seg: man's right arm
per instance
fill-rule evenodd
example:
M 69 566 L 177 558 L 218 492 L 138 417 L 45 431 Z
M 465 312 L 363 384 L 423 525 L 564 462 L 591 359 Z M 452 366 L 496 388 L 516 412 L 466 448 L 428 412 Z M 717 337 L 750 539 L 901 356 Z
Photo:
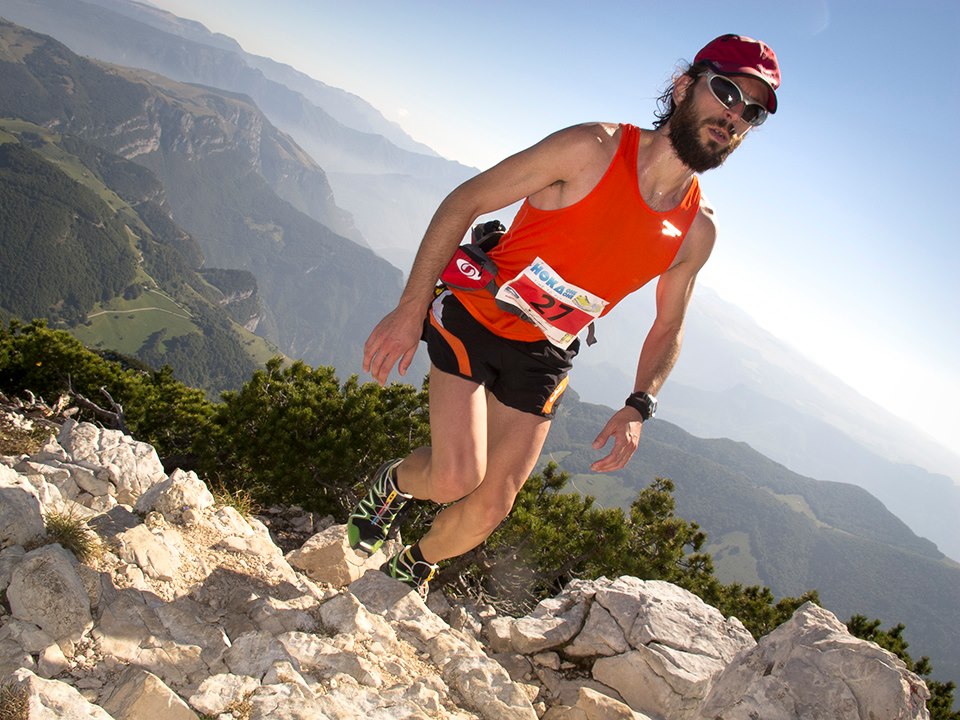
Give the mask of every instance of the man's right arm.
M 505 207 L 558 183 L 564 183 L 595 163 L 603 151 L 594 125 L 571 127 L 553 134 L 531 147 L 504 160 L 495 166 L 460 185 L 445 198 L 432 218 L 417 253 L 407 282 L 397 307 L 375 327 L 364 347 L 363 367 L 383 386 L 395 362 L 401 375 L 406 373 L 419 343 L 424 315 L 431 300 L 437 279 L 473 223 L 480 215 Z

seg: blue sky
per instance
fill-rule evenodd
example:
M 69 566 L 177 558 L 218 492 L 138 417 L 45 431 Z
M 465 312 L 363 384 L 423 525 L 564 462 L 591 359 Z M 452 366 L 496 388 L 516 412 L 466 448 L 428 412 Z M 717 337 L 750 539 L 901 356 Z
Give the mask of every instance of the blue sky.
M 723 3 L 506 1 L 258 0 L 153 0 L 154 4 L 237 39 L 246 50 L 290 64 L 320 80 L 359 95 L 445 157 L 483 168 L 564 126 L 589 120 L 626 121 L 648 128 L 656 99 L 680 60 L 690 60 L 703 43 L 730 31 L 764 39 L 778 54 L 783 72 L 779 111 L 732 155 L 726 166 L 703 176 L 704 191 L 717 208 L 722 234 L 700 281 L 752 315 L 760 324 L 859 390 L 960 453 L 960 233 L 950 219 L 958 186 L 960 69 L 954 50 L 960 31 L 960 3 L 955 0 L 808 0 Z

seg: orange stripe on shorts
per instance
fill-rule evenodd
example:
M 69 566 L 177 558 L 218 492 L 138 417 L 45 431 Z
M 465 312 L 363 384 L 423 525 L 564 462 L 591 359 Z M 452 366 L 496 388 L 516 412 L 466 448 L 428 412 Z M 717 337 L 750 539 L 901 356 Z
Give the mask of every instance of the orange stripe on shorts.
M 547 415 L 551 413 L 555 404 L 567 387 L 569 376 L 565 376 L 563 379 L 551 394 L 544 405 L 541 411 L 542 414 Z
M 471 366 L 468 354 L 463 342 L 440 324 L 431 309 L 428 313 L 431 325 L 437 330 L 449 345 L 453 351 L 457 360 L 460 374 L 467 376 L 471 375 Z

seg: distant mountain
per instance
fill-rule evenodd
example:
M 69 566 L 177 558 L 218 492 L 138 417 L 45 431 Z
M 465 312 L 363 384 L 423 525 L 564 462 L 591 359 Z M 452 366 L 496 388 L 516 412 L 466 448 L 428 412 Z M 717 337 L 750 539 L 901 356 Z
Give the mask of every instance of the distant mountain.
M 171 81 L 155 74 L 102 65 L 79 57 L 54 40 L 3 22 L 0 29 L 0 116 L 20 118 L 70 134 L 150 169 L 164 186 L 175 221 L 196 239 L 209 266 L 252 272 L 264 303 L 264 320 L 257 329 L 289 355 L 312 363 L 334 365 L 343 374 L 359 371 L 364 334 L 389 310 L 400 291 L 401 274 L 382 259 L 301 212 L 279 196 L 275 187 L 293 185 L 304 193 L 325 198 L 331 225 L 336 226 L 343 213 L 333 204 L 323 172 L 291 139 L 273 127 L 246 97 Z
M 575 393 L 567 391 L 540 460 L 554 459 L 572 475 L 573 489 L 597 497 L 601 506 L 627 506 L 640 490 L 658 476 L 670 478 L 676 485 L 677 515 L 699 524 L 707 533 L 718 576 L 725 581 L 768 585 L 777 596 L 797 595 L 809 589 L 819 589 L 824 606 L 845 619 L 858 612 L 888 623 L 905 622 L 912 649 L 930 656 L 938 677 L 960 677 L 960 650 L 954 629 L 960 625 L 960 565 L 946 558 L 931 541 L 919 537 L 869 493 L 851 484 L 818 481 L 798 475 L 743 444 L 728 440 L 703 440 L 662 419 L 650 422 L 644 429 L 640 449 L 624 471 L 600 475 L 589 472 L 589 464 L 600 455 L 589 445 L 613 411 L 605 406 L 583 403 Z
M 149 171 L 73 137 L 60 135 L 24 121 L 0 119 L 0 279 L 0 312 L 8 319 L 46 319 L 52 326 L 69 328 L 89 346 L 133 356 L 155 368 L 168 364 L 182 380 L 213 394 L 239 386 L 269 354 L 277 354 L 242 326 L 255 324 L 261 310 L 255 281 L 247 272 L 232 280 L 245 286 L 243 301 L 220 290 L 225 283 L 210 282 L 193 271 L 200 252 L 190 236 L 171 222 L 161 187 Z
M 817 479 L 849 483 L 865 488 L 920 535 L 932 539 L 947 555 L 960 560 L 960 488 L 944 472 L 960 479 L 960 459 L 894 415 L 895 408 L 881 408 L 761 328 L 743 312 L 703 287 L 697 289 L 689 311 L 681 359 L 661 393 L 660 416 L 701 437 L 724 437 L 749 443 L 754 449 L 798 472 Z M 582 351 L 570 383 L 589 401 L 619 406 L 632 386 L 637 354 L 653 315 L 652 288 L 626 300 L 617 311 L 598 323 L 599 344 Z
M 120 0 L 0 0 L 0 14 L 21 24 L 56 37 L 78 53 L 124 65 L 148 69 L 171 78 L 242 93 L 252 98 L 274 125 L 291 136 L 325 170 L 338 205 L 351 212 L 365 240 L 382 256 L 401 267 L 408 266 L 430 218 L 444 196 L 477 170 L 438 157 L 431 149 L 416 143 L 361 99 L 319 82 L 274 61 L 244 53 L 233 40 L 206 30 L 203 26 L 142 4 Z M 317 219 L 310 205 L 283 195 L 297 207 Z M 340 233 L 358 240 L 343 228 L 333 228 Z

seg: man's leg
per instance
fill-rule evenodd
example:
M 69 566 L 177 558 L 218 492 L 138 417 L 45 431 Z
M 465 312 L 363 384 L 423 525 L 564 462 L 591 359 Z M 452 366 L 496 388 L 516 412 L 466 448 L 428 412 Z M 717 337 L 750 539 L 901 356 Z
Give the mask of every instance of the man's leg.
M 485 473 L 487 446 L 487 400 L 483 385 L 431 367 L 429 392 L 431 437 L 431 447 L 421 447 L 398 463 L 385 463 L 375 475 L 370 491 L 350 517 L 347 532 L 351 547 L 372 554 L 382 545 L 410 497 L 432 500 L 439 503 L 450 503 L 465 497 L 479 485 Z
M 431 366 L 429 392 L 431 446 L 418 448 L 397 467 L 397 488 L 419 499 L 428 499 L 441 504 L 458 500 L 471 492 L 482 480 L 486 465 L 487 437 L 487 408 L 486 393 L 483 386 Z
M 458 556 L 479 545 L 490 535 L 509 513 L 517 495 L 535 466 L 550 426 L 550 420 L 503 405 L 492 394 L 486 394 L 487 428 L 486 463 L 474 490 L 457 503 L 440 512 L 428 532 L 418 544 L 424 558 L 428 563 L 437 563 L 445 559 Z M 443 442 L 448 433 L 441 427 L 438 442 Z M 433 379 L 431 374 L 431 394 Z

